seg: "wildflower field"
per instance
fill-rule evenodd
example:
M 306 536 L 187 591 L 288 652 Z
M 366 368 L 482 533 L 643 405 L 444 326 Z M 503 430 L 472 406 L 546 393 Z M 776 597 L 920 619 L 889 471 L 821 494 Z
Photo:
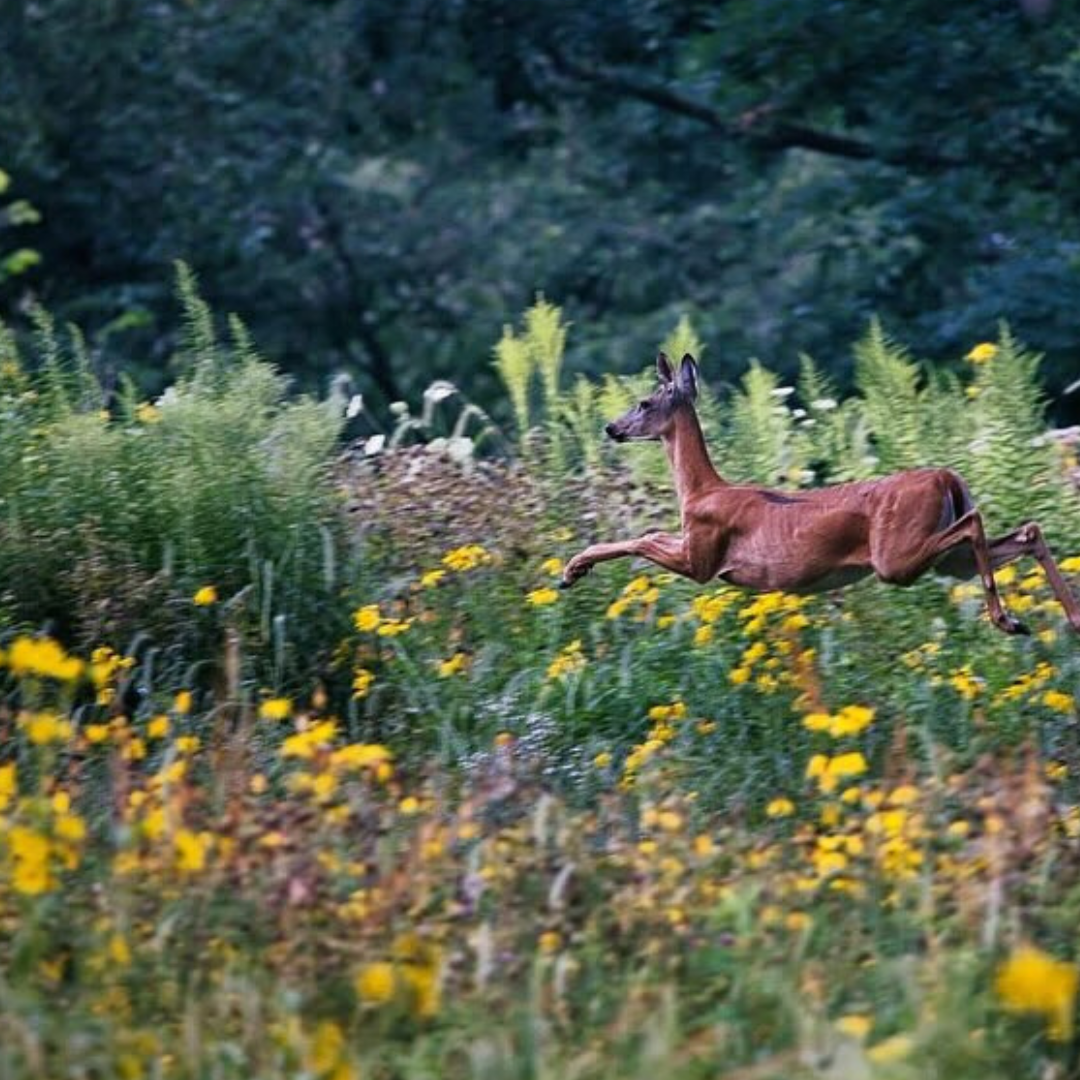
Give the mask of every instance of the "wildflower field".
M 634 380 L 563 387 L 564 325 L 541 303 L 496 348 L 515 423 L 502 429 L 446 385 L 346 445 L 337 403 L 292 397 L 234 320 L 226 336 L 181 274 L 187 329 L 176 385 L 155 404 L 130 398 L 109 412 L 78 343 L 41 316 L 33 356 L 0 342 L 0 1077 L 443 1078 L 727 1078 L 731 1080 L 1057 1078 L 1079 1075 L 1075 1014 L 1080 937 L 1080 646 L 1035 563 L 999 572 L 1005 604 L 1031 627 L 1031 637 L 1007 638 L 986 621 L 979 587 L 930 577 L 905 591 L 871 583 L 813 598 L 695 586 L 642 563 L 609 563 L 569 593 L 556 588 L 565 561 L 593 538 L 631 534 L 674 515 L 659 449 L 602 446 L 599 427 L 640 390 Z M 840 402 L 809 361 L 793 391 L 755 364 L 740 387 L 701 406 L 723 474 L 798 487 L 933 461 L 962 468 L 995 530 L 1040 519 L 1073 587 L 1080 590 L 1080 512 L 1069 449 L 1045 437 L 1035 359 L 1008 335 L 976 345 L 957 375 L 917 363 L 875 327 L 857 348 L 859 394 Z M 701 351 L 684 322 L 666 346 Z

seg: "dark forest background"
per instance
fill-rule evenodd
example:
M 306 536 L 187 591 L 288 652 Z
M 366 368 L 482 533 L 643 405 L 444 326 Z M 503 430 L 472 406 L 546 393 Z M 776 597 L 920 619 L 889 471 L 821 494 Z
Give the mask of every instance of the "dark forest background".
M 752 356 L 790 374 L 806 351 L 844 384 L 853 342 L 873 314 L 921 355 L 955 363 L 975 342 L 996 336 L 999 318 L 1046 357 L 1043 372 L 1059 422 L 1078 418 L 1080 393 L 1065 394 L 1080 369 L 1080 12 L 1064 0 L 1001 0 L 943 5 L 933 0 L 305 0 L 3 0 L 0 22 L 0 166 L 11 178 L 0 210 L 0 312 L 22 326 L 32 301 L 83 327 L 105 379 L 126 370 L 152 393 L 170 381 L 175 329 L 172 260 L 190 262 L 213 309 L 239 312 L 266 354 L 312 389 L 344 370 L 376 404 L 415 394 L 435 377 L 448 377 L 488 406 L 499 396 L 490 360 L 493 342 L 539 291 L 563 307 L 575 326 L 570 369 L 637 371 L 683 312 L 709 347 L 707 374 L 715 384 L 736 379 Z

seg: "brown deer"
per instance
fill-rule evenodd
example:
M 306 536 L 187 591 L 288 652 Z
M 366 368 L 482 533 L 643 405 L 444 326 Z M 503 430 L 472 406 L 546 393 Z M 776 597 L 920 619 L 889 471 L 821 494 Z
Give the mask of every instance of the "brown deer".
M 1004 610 L 992 571 L 1025 555 L 1037 558 L 1072 627 L 1080 632 L 1080 608 L 1057 566 L 1037 524 L 1032 521 L 999 538 L 987 541 L 982 519 L 961 476 L 947 468 L 911 469 L 880 478 L 790 492 L 725 481 L 712 465 L 694 405 L 698 380 L 696 361 L 686 354 L 677 373 L 662 352 L 657 361 L 660 384 L 654 393 L 604 428 L 614 441 L 649 440 L 663 442 L 672 467 L 681 511 L 682 533 L 653 532 L 629 541 L 593 544 L 572 558 L 564 569 L 562 585 L 567 588 L 602 561 L 637 555 L 702 584 L 716 578 L 752 590 L 815 593 L 846 585 L 874 573 L 883 582 L 907 587 L 930 569 L 958 578 L 981 577 L 990 618 L 996 627 L 1009 634 L 1027 634 L 1027 628 Z

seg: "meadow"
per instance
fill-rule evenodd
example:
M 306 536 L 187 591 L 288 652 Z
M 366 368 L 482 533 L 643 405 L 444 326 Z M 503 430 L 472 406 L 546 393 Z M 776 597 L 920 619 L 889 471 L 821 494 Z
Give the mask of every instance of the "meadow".
M 1033 562 L 998 572 L 1005 603 L 1034 633 L 1010 639 L 988 624 L 979 586 L 929 578 L 904 591 L 870 582 L 813 599 L 693 585 L 640 562 L 605 564 L 569 593 L 556 588 L 565 560 L 590 541 L 672 521 L 674 500 L 658 448 L 604 446 L 601 429 L 650 379 L 567 382 L 562 370 L 568 331 L 557 309 L 541 301 L 494 348 L 512 419 L 501 426 L 444 382 L 380 419 L 360 403 L 295 397 L 233 318 L 223 330 L 181 269 L 179 290 L 186 328 L 173 386 L 158 401 L 106 397 L 77 332 L 39 312 L 33 348 L 0 338 L 0 1077 L 623 1080 L 634 1077 L 806 1080 L 1043 1079 L 1080 1075 L 1075 1020 L 1080 935 L 1080 645 Z M 1037 362 L 1005 328 L 952 367 L 919 363 L 874 324 L 855 349 L 858 392 L 842 401 L 809 358 L 793 388 L 759 365 L 700 405 L 721 473 L 796 487 L 927 463 L 955 465 L 966 475 L 994 531 L 1040 519 L 1072 585 L 1080 589 L 1080 517 L 1075 452 L 1046 433 Z M 663 347 L 702 356 L 704 379 L 719 389 L 724 374 L 683 319 Z

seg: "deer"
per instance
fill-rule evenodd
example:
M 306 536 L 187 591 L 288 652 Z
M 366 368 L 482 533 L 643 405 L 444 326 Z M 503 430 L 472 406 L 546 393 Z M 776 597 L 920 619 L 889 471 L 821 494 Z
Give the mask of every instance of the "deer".
M 982 519 L 963 477 L 948 467 L 913 468 L 877 478 L 796 490 L 729 482 L 713 466 L 696 409 L 699 378 L 697 361 L 687 353 L 676 370 L 664 352 L 657 357 L 658 388 L 604 429 L 614 442 L 659 441 L 664 445 L 674 478 L 681 519 L 681 533 L 654 531 L 630 540 L 591 544 L 564 566 L 561 587 L 570 587 L 603 561 L 637 556 L 702 585 L 716 579 L 748 590 L 811 594 L 837 589 L 874 574 L 882 583 L 906 587 L 931 570 L 957 579 L 980 577 L 990 620 L 1002 632 L 1013 635 L 1030 633 L 1027 627 L 1004 609 L 993 571 L 1026 555 L 1038 561 L 1073 630 L 1080 632 L 1080 608 L 1053 557 L 1038 523 L 1031 521 L 996 539 L 988 540 Z

